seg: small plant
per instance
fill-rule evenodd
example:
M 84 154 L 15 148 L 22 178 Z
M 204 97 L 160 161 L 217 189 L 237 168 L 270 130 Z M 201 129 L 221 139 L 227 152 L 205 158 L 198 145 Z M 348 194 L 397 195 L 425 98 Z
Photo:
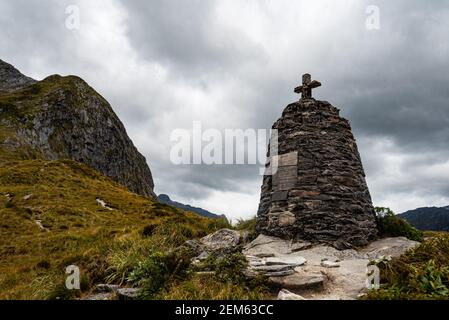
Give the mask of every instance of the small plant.
M 192 255 L 190 251 L 184 248 L 179 248 L 165 254 L 160 252 L 155 252 L 151 254 L 144 260 L 138 263 L 138 264 L 130 274 L 127 280 L 134 286 L 142 288 L 142 298 L 151 298 L 165 286 L 170 282 L 174 280 L 180 280 L 186 277 Z
M 246 268 L 247 264 L 247 260 L 241 252 L 232 253 L 225 256 L 216 260 L 215 265 L 215 278 L 222 282 L 228 282 L 237 283 L 245 281 L 245 277 L 242 272 Z
M 235 229 L 248 232 L 248 240 L 250 241 L 254 240 L 257 236 L 256 226 L 257 222 L 257 218 L 253 216 L 253 218 L 247 220 L 241 219 L 238 220 L 236 226 L 235 224 Z
M 127 280 L 135 286 L 142 288 L 142 294 L 146 296 L 151 296 L 158 291 L 163 287 L 167 279 L 168 271 L 164 261 L 164 255 L 158 252 L 152 254 L 146 259 L 138 263 L 137 267 L 131 272 Z
M 422 232 L 411 226 L 408 222 L 401 218 L 396 215 L 391 209 L 382 207 L 376 207 L 375 209 L 378 219 L 378 224 L 380 235 L 383 237 L 398 237 L 402 236 L 407 238 L 411 240 L 422 242 L 423 240 L 423 236 Z

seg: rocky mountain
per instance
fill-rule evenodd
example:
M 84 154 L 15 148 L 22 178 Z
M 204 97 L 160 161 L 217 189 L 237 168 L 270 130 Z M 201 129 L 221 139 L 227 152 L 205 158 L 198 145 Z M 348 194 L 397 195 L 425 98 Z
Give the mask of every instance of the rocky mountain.
M 126 187 L 131 191 L 144 196 L 155 197 L 152 175 L 145 158 L 140 154 L 128 136 L 123 125 L 108 102 L 84 81 L 80 77 L 52 75 L 41 81 L 34 80 L 23 75 L 11 65 L 0 60 L 0 159 L 15 159 L 19 156 L 24 159 L 36 158 L 52 160 L 69 159 L 86 164 Z
M 196 213 L 201 216 L 211 218 L 222 218 L 226 219 L 226 215 L 219 215 L 198 207 L 193 207 L 193 206 L 181 203 L 171 200 L 169 196 L 165 194 L 160 194 L 158 197 L 158 201 L 162 203 L 170 205 L 174 207 L 182 209 L 182 210 Z
M 420 230 L 437 231 L 445 231 L 449 232 L 449 206 L 444 207 L 425 207 L 407 211 L 399 215 L 401 217 L 410 223 L 411 225 Z
M 25 87 L 32 84 L 36 83 L 36 80 L 25 76 L 22 74 L 15 68 L 11 65 L 5 62 L 0 59 L 0 92 L 4 91 L 3 92 L 15 90 Z

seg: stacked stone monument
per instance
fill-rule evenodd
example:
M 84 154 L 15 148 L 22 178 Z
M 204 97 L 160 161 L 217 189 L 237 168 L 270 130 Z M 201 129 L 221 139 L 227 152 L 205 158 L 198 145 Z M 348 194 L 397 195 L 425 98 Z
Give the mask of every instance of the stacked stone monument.
M 257 228 L 260 233 L 286 239 L 303 240 L 328 243 L 339 249 L 365 245 L 377 235 L 376 218 L 357 146 L 348 121 L 339 116 L 339 110 L 327 102 L 312 99 L 312 89 L 322 85 L 317 81 L 311 81 L 310 74 L 304 74 L 303 85 L 294 90 L 302 95 L 300 100 L 287 106 L 283 112 L 282 117 L 272 126 L 278 137 L 271 140 L 271 146 L 268 154 L 267 173 L 263 179 L 257 222 Z M 269 154 L 276 150 L 277 154 Z

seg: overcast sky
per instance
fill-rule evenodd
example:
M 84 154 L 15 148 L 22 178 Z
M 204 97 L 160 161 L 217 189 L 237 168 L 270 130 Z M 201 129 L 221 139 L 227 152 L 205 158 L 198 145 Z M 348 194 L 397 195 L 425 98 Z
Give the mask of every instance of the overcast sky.
M 292 89 L 299 84 L 301 74 L 307 72 L 324 85 L 313 93 L 317 99 L 330 101 L 350 121 L 358 144 L 374 204 L 389 207 L 399 212 L 422 206 L 449 205 L 449 6 L 447 1 L 401 0 L 391 1 L 332 0 L 324 1 L 277 0 L 187 1 L 147 0 L 143 1 L 96 0 L 0 0 L 0 58 L 14 65 L 26 75 L 41 79 L 51 74 L 74 74 L 82 77 L 111 103 L 137 147 L 147 159 L 153 174 L 157 193 L 167 193 L 175 200 L 198 206 L 234 218 L 252 216 L 256 214 L 260 193 L 261 178 L 258 166 L 175 166 L 170 162 L 171 132 L 178 128 L 191 129 L 193 121 L 200 121 L 205 128 L 241 128 L 268 129 L 279 117 L 287 104 L 298 99 Z M 80 8 L 80 29 L 67 28 L 67 6 L 75 4 Z M 367 28 L 367 19 L 375 17 L 366 8 L 370 5 L 377 5 L 380 15 L 379 29 Z

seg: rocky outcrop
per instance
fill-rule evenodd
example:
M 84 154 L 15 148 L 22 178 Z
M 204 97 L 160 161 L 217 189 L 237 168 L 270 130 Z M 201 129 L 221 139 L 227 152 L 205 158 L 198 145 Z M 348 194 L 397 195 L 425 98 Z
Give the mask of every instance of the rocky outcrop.
M 211 254 L 217 257 L 221 257 L 227 254 L 235 252 L 239 250 L 245 243 L 245 233 L 229 229 L 221 229 L 198 240 L 189 240 L 184 244 L 188 247 L 192 249 L 196 256 L 193 260 L 194 263 L 199 263 L 204 260 L 206 260 Z
M 361 249 L 354 249 L 338 250 L 333 247 L 321 244 L 307 245 L 301 242 L 296 243 L 288 240 L 261 235 L 243 248 L 243 253 L 248 261 L 248 268 L 245 273 L 249 278 L 261 275 L 268 276 L 268 285 L 280 289 L 288 289 L 294 294 L 299 294 L 303 297 L 309 299 L 356 299 L 361 295 L 367 292 L 367 267 L 372 262 L 389 260 L 400 256 L 409 250 L 415 248 L 419 243 L 402 237 L 381 239 L 373 242 Z M 289 290 L 281 294 L 282 299 L 290 299 L 288 296 Z M 267 261 L 276 262 L 276 264 L 267 263 Z
M 37 157 L 51 160 L 62 159 L 69 159 L 87 164 L 126 187 L 131 191 L 144 196 L 155 197 L 153 179 L 145 158 L 140 154 L 128 136 L 123 125 L 106 100 L 80 78 L 73 76 L 63 77 L 55 75 L 35 83 L 16 71 L 11 71 L 9 67 L 2 67 L 5 78 L 0 78 L 0 88 L 15 88 L 15 91 L 0 94 L 0 122 L 7 130 L 7 134 L 3 140 L 0 134 L 0 148 L 14 149 L 21 152 L 30 158 Z
M 35 83 L 36 83 L 36 80 L 25 76 L 19 72 L 16 68 L 0 59 L 0 92 L 6 92 L 15 90 L 23 88 Z
M 377 231 L 376 219 L 357 146 L 348 121 L 339 116 L 339 110 L 326 102 L 308 98 L 291 104 L 286 107 L 281 117 L 272 127 L 278 131 L 277 154 L 269 155 L 268 174 L 264 175 L 257 221 L 257 229 L 259 233 L 289 239 L 298 239 L 314 242 L 325 242 L 342 249 L 354 246 L 363 246 L 376 237 Z M 271 141 L 272 146 L 277 141 Z

